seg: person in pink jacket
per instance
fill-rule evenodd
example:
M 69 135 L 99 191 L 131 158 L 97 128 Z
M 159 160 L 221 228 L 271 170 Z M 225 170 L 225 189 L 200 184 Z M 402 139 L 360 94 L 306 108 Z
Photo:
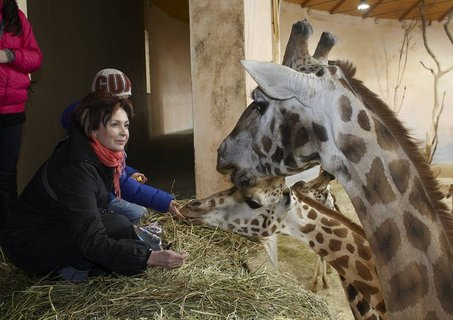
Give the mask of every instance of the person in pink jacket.
M 0 0 L 0 156 L 0 234 L 5 220 L 15 203 L 17 196 L 17 165 L 22 133 L 22 125 L 25 120 L 25 106 L 28 96 L 27 90 L 30 84 L 29 74 L 39 69 L 42 61 L 42 54 L 33 33 L 31 25 L 19 8 L 15 0 Z

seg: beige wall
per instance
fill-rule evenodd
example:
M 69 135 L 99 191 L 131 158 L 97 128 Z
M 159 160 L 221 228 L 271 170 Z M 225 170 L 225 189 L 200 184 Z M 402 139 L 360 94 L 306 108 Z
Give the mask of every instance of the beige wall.
M 188 23 L 170 16 L 150 1 L 145 0 L 145 27 L 148 32 L 149 40 L 151 90 L 148 107 L 149 113 L 147 121 L 150 125 L 149 137 L 193 129 L 191 76 L 190 65 L 190 32 Z
M 314 30 L 309 47 L 313 53 L 322 31 L 332 31 L 339 40 L 331 52 L 330 59 L 344 59 L 352 61 L 357 67 L 357 78 L 362 80 L 367 86 L 381 97 L 389 106 L 393 107 L 393 98 L 397 75 L 399 52 L 403 38 L 402 22 L 392 20 L 385 20 L 365 19 L 338 14 L 333 15 L 315 10 L 308 11 L 295 4 L 283 1 L 281 9 L 281 29 L 282 35 L 281 46 L 284 51 L 290 33 L 292 24 L 306 17 L 313 26 Z M 433 78 L 430 72 L 423 68 L 420 61 L 435 69 L 435 64 L 424 49 L 420 28 L 413 35 L 413 39 L 408 58 L 406 71 L 403 78 L 402 87 L 407 87 L 401 111 L 398 116 L 411 130 L 418 139 L 425 139 L 425 134 L 429 131 L 431 123 L 431 112 L 433 104 Z M 447 92 L 445 99 L 445 108 L 439 125 L 440 143 L 438 151 L 439 155 L 444 154 L 446 145 L 451 145 L 450 161 L 453 161 L 453 95 L 453 70 L 443 77 L 440 83 L 440 89 Z M 434 21 L 428 29 L 428 40 L 432 49 L 436 54 L 444 69 L 453 66 L 453 47 L 445 34 L 442 25 Z M 401 89 L 398 98 L 401 99 Z

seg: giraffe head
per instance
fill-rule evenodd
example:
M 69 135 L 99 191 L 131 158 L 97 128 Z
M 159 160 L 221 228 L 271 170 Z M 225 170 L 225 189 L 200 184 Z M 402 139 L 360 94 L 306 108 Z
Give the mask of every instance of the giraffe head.
M 249 192 L 260 200 L 250 199 L 248 193 L 242 189 L 234 187 L 228 190 L 216 193 L 203 199 L 194 200 L 190 202 L 179 211 L 193 224 L 202 224 L 215 227 L 242 235 L 252 237 L 267 237 L 277 232 L 281 227 L 289 210 L 297 203 L 295 196 L 284 184 L 284 179 L 269 179 L 261 181 L 259 185 L 255 185 Z
M 321 162 L 320 151 L 326 151 L 333 144 L 327 143 L 332 137 L 332 128 L 327 126 L 335 121 L 331 117 L 338 117 L 338 113 L 331 110 L 344 109 L 345 118 L 351 110 L 351 104 L 361 102 L 349 87 L 344 85 L 341 68 L 334 66 L 319 65 L 321 71 L 315 73 L 300 73 L 290 68 L 269 62 L 243 61 L 242 64 L 260 86 L 252 92 L 253 101 L 244 112 L 233 130 L 222 143 L 218 150 L 217 169 L 222 173 L 232 173 L 232 180 L 235 185 L 244 187 L 256 184 L 258 179 L 271 176 L 285 176 L 297 173 L 313 167 Z
M 218 150 L 217 170 L 222 173 L 233 172 L 232 179 L 236 186 L 247 188 L 258 183 L 260 178 L 270 176 L 284 176 L 307 169 L 318 163 L 319 157 L 314 146 L 305 145 L 311 134 L 322 134 L 323 126 L 312 124 L 308 120 L 305 125 L 299 123 L 302 118 L 299 112 L 303 113 L 301 102 L 295 99 L 297 92 L 285 92 L 278 90 L 279 94 L 269 92 L 263 82 L 262 88 L 256 89 L 253 93 L 254 102 L 245 110 L 234 129 L 224 141 Z M 323 79 L 326 83 L 333 79 L 343 79 L 339 67 L 327 65 L 328 54 L 337 41 L 330 32 L 323 32 L 317 46 L 315 54 L 311 56 L 308 51 L 308 40 L 313 32 L 311 25 L 305 19 L 294 24 L 286 49 L 283 64 L 314 79 Z M 277 80 L 291 86 L 293 90 L 297 91 L 297 87 L 290 83 L 291 78 L 284 79 L 287 75 L 280 73 Z M 254 62 L 244 62 L 243 64 L 252 76 L 258 81 L 247 65 Z M 300 159 L 293 151 L 301 151 L 302 146 L 306 146 Z M 294 79 L 298 77 L 297 73 L 293 73 Z M 315 93 L 310 89 L 310 97 Z M 270 83 L 271 88 L 275 84 Z

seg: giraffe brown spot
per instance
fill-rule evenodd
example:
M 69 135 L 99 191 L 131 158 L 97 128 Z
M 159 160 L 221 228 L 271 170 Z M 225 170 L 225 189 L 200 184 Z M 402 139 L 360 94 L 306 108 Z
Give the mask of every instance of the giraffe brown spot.
M 351 175 L 347 167 L 343 161 L 343 160 L 336 158 L 339 159 L 334 161 L 339 163 L 339 165 L 337 166 L 337 170 L 341 176 L 342 174 L 348 183 L 351 179 Z
M 357 213 L 360 218 L 360 219 L 364 219 L 367 215 L 367 208 L 364 203 L 363 200 L 358 197 L 355 197 L 351 199 L 351 204 L 352 202 L 353 206 Z
M 453 292 L 453 277 L 452 264 L 448 257 L 449 248 L 444 245 L 441 246 L 445 248 L 443 256 L 439 257 L 435 264 L 433 265 L 434 281 L 435 288 L 441 305 L 445 312 L 453 318 L 453 306 L 452 302 Z
M 296 161 L 293 155 L 289 154 L 285 159 L 284 161 L 285 165 L 291 168 L 297 168 L 298 166 Z
M 251 230 L 256 233 L 256 232 L 260 232 L 262 230 L 258 228 L 251 227 Z
M 269 137 L 265 135 L 264 137 L 263 135 L 262 141 L 263 149 L 265 153 L 269 153 L 270 150 L 272 146 L 272 141 Z
M 378 203 L 388 204 L 396 199 L 395 193 L 394 193 L 390 184 L 386 177 L 383 164 L 381 158 L 375 158 L 372 163 L 370 171 L 366 174 L 366 178 L 367 184 L 363 186 L 363 190 L 366 197 L 368 201 L 371 205 Z
M 216 203 L 214 199 L 210 199 L 212 200 L 209 200 L 208 206 L 211 208 L 215 207 Z
M 309 209 L 308 205 L 305 205 L 305 203 L 302 207 L 304 210 L 308 210 Z
M 324 227 L 324 226 L 320 228 L 323 230 L 328 234 L 332 234 L 332 229 L 329 227 Z
M 269 232 L 268 231 L 264 231 L 262 234 L 262 237 L 266 237 L 270 236 Z
M 365 153 L 366 153 L 367 149 L 366 145 L 362 138 L 351 134 L 344 134 L 340 133 L 338 136 L 339 148 L 343 153 L 348 160 L 356 164 L 360 162 Z
M 333 234 L 340 238 L 346 238 L 348 235 L 348 229 L 346 228 L 335 228 L 337 229 L 333 229 Z
M 369 310 L 370 312 L 370 306 L 369 302 L 365 299 L 361 299 L 356 305 L 357 309 L 362 316 L 365 315 Z
M 331 239 L 329 242 L 329 248 L 332 252 L 336 252 L 341 250 L 342 242 L 338 240 L 334 239 Z
M 314 248 L 315 244 L 313 241 L 309 241 L 309 246 L 312 248 Z
M 291 146 L 292 128 L 289 124 L 285 122 L 286 123 L 281 125 L 279 130 L 280 132 L 281 142 L 282 146 L 286 149 L 289 149 Z
M 346 291 L 347 292 L 346 294 L 349 302 L 353 302 L 357 296 L 358 292 L 356 288 L 351 284 L 348 284 Z M 341 276 L 340 277 L 340 278 L 343 282 L 345 279 L 345 278 Z
M 315 230 L 316 229 L 316 225 L 312 224 L 307 224 L 305 225 L 300 227 L 299 229 L 302 233 L 307 234 Z
M 404 221 L 404 225 L 405 227 L 409 242 L 416 248 L 423 252 L 426 252 L 431 242 L 431 234 L 429 228 L 419 219 L 410 212 L 404 211 L 403 217 Z
M 401 244 L 401 238 L 400 231 L 398 227 L 394 221 L 390 218 L 389 218 L 379 225 L 372 235 L 373 239 L 369 242 L 372 246 L 372 250 L 376 257 L 380 264 L 385 264 L 389 263 L 399 249 Z
M 395 160 L 390 162 L 389 165 L 390 174 L 395 185 L 400 193 L 403 194 L 405 193 L 408 186 L 409 179 L 410 175 L 408 174 L 410 169 L 410 166 L 408 160 L 402 159 L 400 160 Z
M 375 130 L 377 138 L 377 141 L 380 147 L 385 150 L 393 150 L 397 147 L 397 143 L 392 134 L 387 127 L 378 120 L 374 118 L 373 119 L 375 126 Z
M 386 313 L 386 308 L 385 303 L 386 302 L 382 301 L 376 305 L 376 310 L 380 311 L 382 313 Z
M 358 118 L 358 123 L 361 128 L 366 131 L 370 131 L 371 129 L 370 121 L 368 116 L 365 110 L 361 110 L 358 115 L 357 120 Z
M 379 292 L 379 288 L 372 286 L 364 282 L 358 280 L 353 282 L 354 287 L 356 287 L 359 292 L 361 292 L 365 299 L 370 300 L 371 296 L 374 295 Z
M 387 309 L 391 312 L 398 312 L 410 307 L 417 305 L 422 298 L 428 293 L 429 283 L 427 270 L 426 266 L 415 262 L 411 262 L 406 266 L 401 268 L 400 271 L 393 275 L 390 279 L 389 283 L 390 287 L 387 293 L 388 299 Z M 450 308 L 452 308 L 451 301 L 451 296 L 449 296 L 449 300 Z
M 319 256 L 324 257 L 328 255 L 328 253 L 325 249 L 321 249 L 318 251 L 318 255 L 321 255 Z
M 305 127 L 300 127 L 297 131 L 294 138 L 294 148 L 296 149 L 301 147 L 305 145 L 309 140 L 309 134 Z
M 246 227 L 242 227 L 241 229 L 243 233 L 247 234 L 248 232 L 248 228 Z
M 343 95 L 344 96 L 341 96 L 339 100 L 340 108 L 340 112 L 342 121 L 347 122 L 351 121 L 352 111 L 351 103 L 349 98 Z
M 236 219 L 234 219 L 233 222 L 234 223 L 238 225 L 239 223 L 240 225 L 240 219 L 238 218 Z
M 357 234 L 356 233 L 352 233 L 353 238 L 357 248 L 357 253 L 360 257 L 366 261 L 368 261 L 370 260 L 372 256 L 370 248 L 367 244 L 364 239 Z
M 271 229 L 272 234 L 274 234 L 277 229 L 277 225 L 273 225 Z
M 324 237 L 322 233 L 317 233 L 316 237 L 315 238 L 319 244 L 323 244 L 324 242 Z
M 419 179 L 415 179 L 413 183 L 411 192 L 409 196 L 410 201 L 412 206 L 422 215 L 431 219 L 433 214 L 433 209 L 427 196 L 426 192 L 421 183 Z
M 333 219 L 328 219 L 323 217 L 321 220 L 321 223 L 326 226 L 330 227 L 339 226 L 340 224 L 339 222 Z
M 352 254 L 354 254 L 355 250 L 354 246 L 348 243 L 346 246 L 346 249 Z
M 357 271 L 359 276 L 365 280 L 371 281 L 372 279 L 373 281 L 373 277 L 370 270 L 368 266 L 363 263 L 359 260 L 357 260 L 355 264 Z
M 279 147 L 277 147 L 271 158 L 274 163 L 280 163 L 283 158 L 284 154 L 283 150 Z
M 345 273 L 345 269 L 348 269 L 349 265 L 349 257 L 345 255 L 334 260 L 330 261 L 330 263 L 337 271 L 340 275 L 344 275 Z
M 308 213 L 307 216 L 309 219 L 314 220 L 317 218 L 317 214 L 315 210 L 311 209 Z
M 256 226 L 259 225 L 259 221 L 257 219 L 253 219 L 251 222 L 251 224 Z
M 219 200 L 219 204 L 223 204 L 225 200 L 224 198 L 220 198 Z
M 322 142 L 326 142 L 329 139 L 327 131 L 325 127 L 316 123 L 312 123 L 312 127 L 316 137 L 318 137 L 316 138 Z

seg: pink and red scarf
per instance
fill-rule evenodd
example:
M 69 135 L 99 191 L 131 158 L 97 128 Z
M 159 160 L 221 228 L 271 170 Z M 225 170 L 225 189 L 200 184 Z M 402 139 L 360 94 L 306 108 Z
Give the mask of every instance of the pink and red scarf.
M 113 151 L 107 148 L 100 143 L 98 139 L 92 137 L 92 141 L 90 144 L 92 148 L 100 160 L 102 164 L 108 167 L 114 168 L 114 175 L 113 180 L 114 188 L 114 192 L 117 198 L 121 198 L 120 181 L 120 177 L 122 173 L 123 169 L 125 165 L 125 151 Z

